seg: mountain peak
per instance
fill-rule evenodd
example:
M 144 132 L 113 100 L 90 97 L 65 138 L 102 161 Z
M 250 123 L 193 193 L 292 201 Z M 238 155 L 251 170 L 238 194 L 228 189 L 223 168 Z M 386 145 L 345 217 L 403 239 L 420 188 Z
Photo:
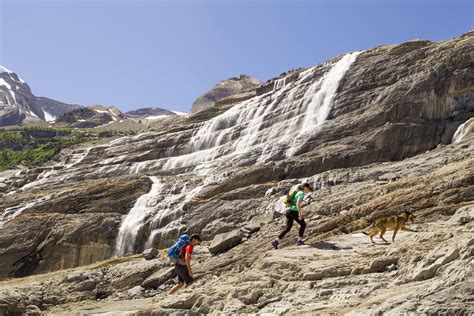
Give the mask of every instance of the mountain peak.
M 257 79 L 247 75 L 242 74 L 238 77 L 232 77 L 228 79 L 219 82 L 193 102 L 191 112 L 193 114 L 207 109 L 213 107 L 215 103 L 223 99 L 236 95 L 245 91 L 253 90 L 260 86 L 261 82 Z
M 16 125 L 20 125 L 25 122 L 32 122 L 40 120 L 51 122 L 64 113 L 79 107 L 78 105 L 72 105 L 53 100 L 47 98 L 35 97 L 27 83 L 14 72 L 4 66 L 0 66 L 0 126 Z

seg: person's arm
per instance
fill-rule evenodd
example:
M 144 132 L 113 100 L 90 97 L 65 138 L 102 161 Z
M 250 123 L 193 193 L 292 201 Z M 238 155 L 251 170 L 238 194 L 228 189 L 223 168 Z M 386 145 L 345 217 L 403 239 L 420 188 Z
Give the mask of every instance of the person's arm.
M 302 206 L 301 208 L 302 200 L 304 200 L 300 197 L 299 197 L 296 204 L 299 216 L 300 221 L 303 217 Z
M 192 279 L 193 275 L 191 267 L 191 257 L 190 253 L 186 252 L 185 257 L 185 261 L 188 271 L 189 276 L 190 276 Z

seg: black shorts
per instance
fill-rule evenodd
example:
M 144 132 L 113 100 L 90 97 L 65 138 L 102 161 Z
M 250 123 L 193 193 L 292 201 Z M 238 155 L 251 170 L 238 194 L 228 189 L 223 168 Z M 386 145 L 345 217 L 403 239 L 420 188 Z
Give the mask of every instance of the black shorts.
M 178 276 L 178 281 L 186 283 L 188 285 L 192 283 L 193 282 L 193 278 L 189 276 L 189 274 L 188 269 L 186 265 L 183 265 L 177 264 L 175 267 L 176 272 Z

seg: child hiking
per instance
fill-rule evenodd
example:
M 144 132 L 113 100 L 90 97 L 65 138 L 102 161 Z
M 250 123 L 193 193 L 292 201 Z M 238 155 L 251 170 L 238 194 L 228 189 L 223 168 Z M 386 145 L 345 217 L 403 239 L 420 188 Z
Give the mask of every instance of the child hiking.
M 303 215 L 302 208 L 302 204 L 305 194 L 311 193 L 312 189 L 308 183 L 304 183 L 303 185 L 298 187 L 297 190 L 290 192 L 286 198 L 285 205 L 287 206 L 286 215 L 286 226 L 276 239 L 272 241 L 272 246 L 274 249 L 278 249 L 279 242 L 291 229 L 295 220 L 300 226 L 299 231 L 299 236 L 296 244 L 299 246 L 304 244 L 303 237 L 306 226 Z
M 178 284 L 169 291 L 169 294 L 173 294 L 182 287 L 186 283 L 186 287 L 192 284 L 193 280 L 193 274 L 191 265 L 192 253 L 195 246 L 200 244 L 201 240 L 200 235 L 194 234 L 189 239 L 188 235 L 182 235 L 177 243 L 174 244 L 169 250 L 168 255 L 172 261 L 176 263 L 175 268 L 178 278 Z

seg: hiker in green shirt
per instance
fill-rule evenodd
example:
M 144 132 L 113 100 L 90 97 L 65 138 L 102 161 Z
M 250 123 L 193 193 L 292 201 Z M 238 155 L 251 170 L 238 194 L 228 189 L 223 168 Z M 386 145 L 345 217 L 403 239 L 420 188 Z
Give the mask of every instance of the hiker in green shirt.
M 286 213 L 286 218 L 287 220 L 285 229 L 282 231 L 276 239 L 272 241 L 272 246 L 274 249 L 278 249 L 279 242 L 291 229 L 295 220 L 300 226 L 299 231 L 299 235 L 296 245 L 304 245 L 303 237 L 306 226 L 303 216 L 302 207 L 301 205 L 304 199 L 304 195 L 310 193 L 312 190 L 311 186 L 307 183 L 305 183 L 300 187 L 298 189 L 294 194 L 290 193 L 290 199 L 289 201 L 291 206 L 287 208 Z

